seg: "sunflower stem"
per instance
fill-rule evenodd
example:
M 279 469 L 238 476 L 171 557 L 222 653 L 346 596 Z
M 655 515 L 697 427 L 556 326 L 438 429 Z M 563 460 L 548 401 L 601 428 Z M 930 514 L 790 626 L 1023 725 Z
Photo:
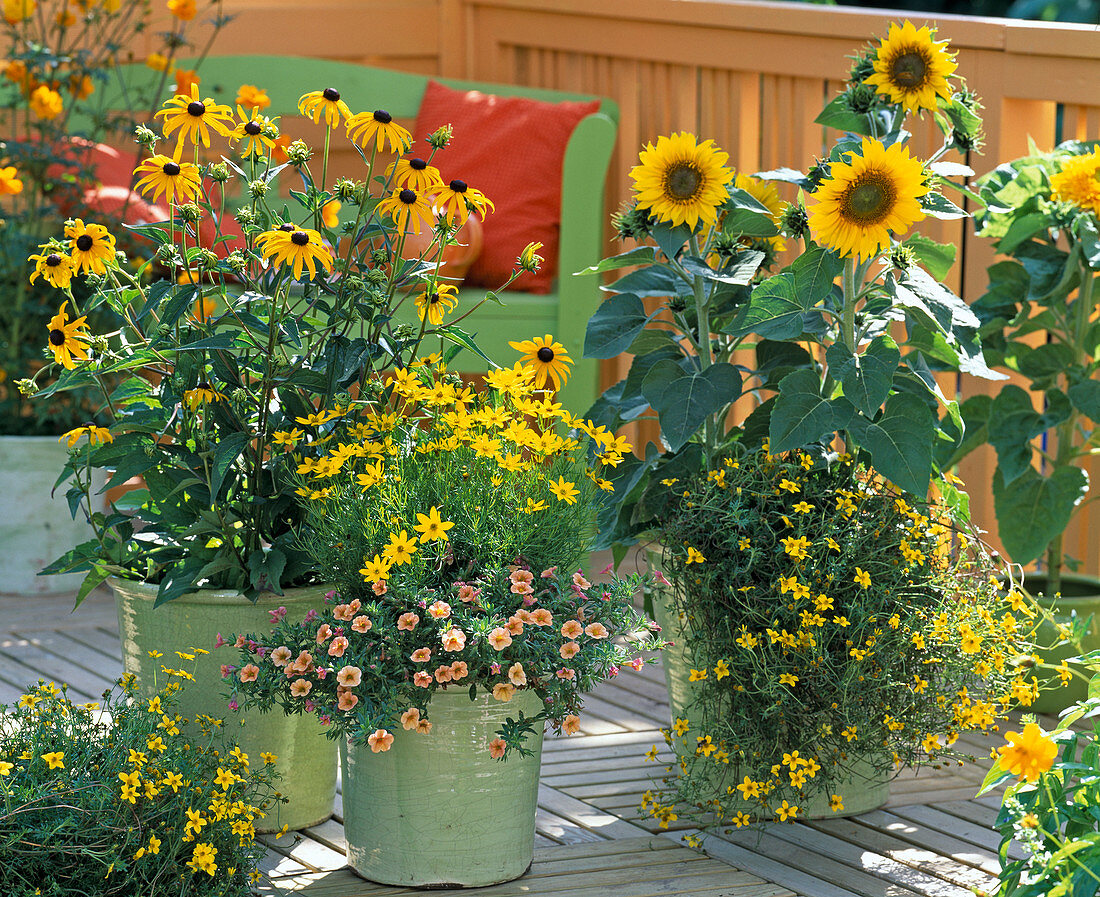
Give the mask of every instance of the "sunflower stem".
M 855 308 L 857 300 L 856 282 L 857 278 L 857 264 L 854 257 L 845 258 L 842 281 L 843 297 L 843 305 L 840 338 L 842 344 L 852 355 L 856 355 L 855 316 Z M 843 435 L 847 452 L 855 458 L 856 447 L 850 431 L 845 430 Z
M 698 275 L 691 275 L 696 310 L 697 344 L 700 362 L 700 369 L 705 372 L 713 363 L 710 334 L 709 303 L 704 279 Z M 708 469 L 714 452 L 717 448 L 718 414 L 709 414 L 705 420 L 704 427 L 704 443 Z M 691 250 L 696 257 L 701 254 L 697 235 L 692 234 L 689 240 Z

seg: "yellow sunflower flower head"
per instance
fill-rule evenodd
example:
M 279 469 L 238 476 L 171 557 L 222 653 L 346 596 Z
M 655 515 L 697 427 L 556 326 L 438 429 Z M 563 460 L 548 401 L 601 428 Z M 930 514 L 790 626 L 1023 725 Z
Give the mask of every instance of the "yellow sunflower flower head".
M 1051 176 L 1052 195 L 1054 199 L 1067 202 L 1100 215 L 1100 150 L 1094 150 L 1090 153 L 1071 157 L 1063 162 L 1060 170 Z
M 958 67 L 953 55 L 947 51 L 947 41 L 934 41 L 935 30 L 925 26 L 918 30 L 908 19 L 902 26 L 892 22 L 887 37 L 879 45 L 874 62 L 874 73 L 865 79 L 864 83 L 874 87 L 879 95 L 887 96 L 891 103 L 902 105 L 907 112 L 918 113 L 923 109 L 936 110 L 938 96 L 950 101 L 951 87 L 948 80 Z
M 728 198 L 727 187 L 734 178 L 734 172 L 726 166 L 728 154 L 717 148 L 711 139 L 699 143 L 694 134 L 685 131 L 658 137 L 656 145 L 648 144 L 639 156 L 640 164 L 630 170 L 638 206 L 648 210 L 657 219 L 675 226 L 685 224 L 694 230 L 699 223 L 712 227 L 717 221 L 717 208 Z

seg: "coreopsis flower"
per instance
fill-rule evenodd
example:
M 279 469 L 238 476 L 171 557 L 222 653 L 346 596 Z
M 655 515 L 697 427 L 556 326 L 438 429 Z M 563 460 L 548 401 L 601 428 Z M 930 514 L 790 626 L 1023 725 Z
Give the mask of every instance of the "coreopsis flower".
M 389 196 L 381 200 L 377 206 L 378 211 L 389 215 L 400 231 L 407 232 L 411 229 L 415 234 L 420 234 L 422 222 L 431 227 L 436 223 L 431 206 L 423 195 L 409 188 L 394 189 Z
M 446 313 L 451 311 L 458 305 L 458 287 L 452 284 L 436 284 L 427 286 L 415 298 L 415 303 L 421 320 L 432 326 L 440 326 Z
M 15 25 L 33 16 L 37 7 L 37 0 L 4 0 L 3 5 L 3 16 L 6 22 L 12 25 Z
M 307 269 L 311 278 L 316 277 L 318 262 L 327 274 L 332 271 L 333 259 L 321 236 L 317 231 L 306 228 L 288 230 L 278 229 L 264 232 L 257 237 L 257 245 L 261 250 L 263 257 L 272 259 L 275 265 L 288 264 L 292 266 L 293 279 L 301 279 L 303 266 Z
M 17 176 L 17 169 L 13 166 L 0 166 L 0 196 L 17 194 L 23 191 L 23 180 Z
M 1050 769 L 1058 752 L 1057 744 L 1044 733 L 1037 723 L 1027 723 L 1022 733 L 1010 731 L 1006 733 L 1006 739 L 1009 743 L 998 750 L 1001 766 L 1011 773 L 1031 782 L 1037 781 L 1040 774 Z
M 76 271 L 72 260 L 67 254 L 59 252 L 46 244 L 40 247 L 43 251 L 38 254 L 30 255 L 28 261 L 35 261 L 35 269 L 29 279 L 32 284 L 40 275 L 55 288 L 66 289 L 70 287 L 72 277 Z
M 86 318 L 82 316 L 70 322 L 66 311 L 67 301 L 61 305 L 58 313 L 52 317 L 48 325 L 48 348 L 53 352 L 55 362 L 61 364 L 67 369 L 73 369 L 76 365 L 74 359 L 85 360 L 89 357 L 88 346 L 92 339 L 87 330 Z
M 675 225 L 685 224 L 693 229 L 701 222 L 705 225 L 716 224 L 718 207 L 728 198 L 727 186 L 734 178 L 733 171 L 726 167 L 728 154 L 718 149 L 710 139 L 699 144 L 695 135 L 686 131 L 658 137 L 656 145 L 648 144 L 639 156 L 640 164 L 630 170 L 638 207 L 646 209 L 657 219 Z
M 438 169 L 428 164 L 424 159 L 418 158 L 405 159 L 400 157 L 388 167 L 386 173 L 391 179 L 394 186 L 400 188 L 407 187 L 417 192 L 427 195 L 440 189 L 443 183 Z
M 145 65 L 149 68 L 155 71 L 159 71 L 163 72 L 168 70 L 170 63 L 169 59 L 164 55 L 157 52 L 149 53 L 145 60 Z
M 229 136 L 230 140 L 238 144 L 237 149 L 242 157 L 261 156 L 274 151 L 277 128 L 271 120 L 259 114 L 258 107 L 252 107 L 248 112 L 243 105 L 237 105 L 239 120 Z
M 63 110 L 63 100 L 60 94 L 45 85 L 40 85 L 31 92 L 30 99 L 30 109 L 39 119 L 51 120 L 59 116 Z
M 81 437 L 87 436 L 90 445 L 104 444 L 113 442 L 113 437 L 108 428 L 98 426 L 93 423 L 90 423 L 70 430 L 59 437 L 58 441 L 67 440 L 67 447 L 72 448 Z
M 465 181 L 455 179 L 440 187 L 436 201 L 442 215 L 451 223 L 465 223 L 471 211 L 480 215 L 483 221 L 487 210 L 495 210 L 495 206 L 481 191 L 469 186 Z
M 299 98 L 298 107 L 300 114 L 310 117 L 315 123 L 320 123 L 323 116 L 327 127 L 332 128 L 338 127 L 342 121 L 349 121 L 352 117 L 352 113 L 346 103 L 341 99 L 339 91 L 335 88 L 330 87 L 323 90 L 309 92 Z
M 427 515 L 417 513 L 418 523 L 412 528 L 421 534 L 420 539 L 421 543 L 438 540 L 443 541 L 448 541 L 447 531 L 456 525 L 452 522 L 442 520 L 437 508 L 433 506 Z
M 873 61 L 874 73 L 866 78 L 863 83 L 875 87 L 876 93 L 887 97 L 891 103 L 902 105 L 906 111 L 915 113 L 925 109 L 933 110 L 937 109 L 937 97 L 951 100 L 951 88 L 948 80 L 957 68 L 953 55 L 947 51 L 948 41 L 934 41 L 935 29 L 925 26 L 918 29 L 907 19 L 902 26 L 891 22 L 887 37 L 880 43 Z
M 249 109 L 262 110 L 271 105 L 271 101 L 266 91 L 253 85 L 245 84 L 240 86 L 237 96 L 235 100 L 235 105 Z
M 886 147 L 876 139 L 864 138 L 859 152 L 849 152 L 847 162 L 833 162 L 829 177 L 820 184 L 812 197 L 816 202 L 807 210 L 811 231 L 818 242 L 836 250 L 841 255 L 867 260 L 891 245 L 891 234 L 904 233 L 914 223 L 926 217 L 918 200 L 929 191 L 920 161 L 910 157 L 908 149 L 898 144 Z
M 199 169 L 195 164 L 181 161 L 161 154 L 156 154 L 140 163 L 134 171 L 145 175 L 137 181 L 135 186 L 139 193 L 150 197 L 155 202 L 162 193 L 167 203 L 172 204 L 178 201 L 186 202 L 194 198 L 201 188 L 201 177 Z
M 556 482 L 552 481 L 549 484 L 550 490 L 558 500 L 570 505 L 576 503 L 577 497 L 580 493 L 575 487 L 574 483 L 567 481 L 561 475 Z
M 205 147 L 210 147 L 210 130 L 226 138 L 232 133 L 234 123 L 232 110 L 229 106 L 217 104 L 212 98 L 200 99 L 197 84 L 192 84 L 188 92 L 177 94 L 165 102 L 162 108 L 155 113 L 154 118 L 164 118 L 162 128 L 165 138 L 170 138 L 173 133 L 177 133 L 177 153 L 188 138 L 196 146 L 200 143 Z
M 524 353 L 519 362 L 534 372 L 534 385 L 540 389 L 545 388 L 548 377 L 552 381 L 555 390 L 559 390 L 567 380 L 569 372 L 568 365 L 573 363 L 564 346 L 554 340 L 550 333 L 544 336 L 522 341 L 509 341 L 510 347 Z
M 347 136 L 366 149 L 373 138 L 375 151 L 384 152 L 387 145 L 392 152 L 401 155 L 408 151 L 413 142 L 410 132 L 393 121 L 393 117 L 386 110 L 376 110 L 372 112 L 363 112 L 347 118 Z
M 103 225 L 94 223 L 85 225 L 82 219 L 78 218 L 65 226 L 64 235 L 70 239 L 70 254 L 74 268 L 80 271 L 105 275 L 107 264 L 114 264 L 116 248 L 115 239 Z

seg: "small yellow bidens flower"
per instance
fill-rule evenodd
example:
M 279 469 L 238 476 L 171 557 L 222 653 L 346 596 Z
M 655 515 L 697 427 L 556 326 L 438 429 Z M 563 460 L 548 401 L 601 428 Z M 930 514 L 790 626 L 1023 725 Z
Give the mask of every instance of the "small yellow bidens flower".
M 856 572 L 853 578 L 853 582 L 865 589 L 870 587 L 871 583 L 871 577 L 868 573 L 857 566 L 856 568 Z
M 704 555 L 695 548 L 689 546 L 687 549 L 685 565 L 689 565 L 693 563 L 700 564 L 704 563 L 706 559 Z
M 64 106 L 62 96 L 57 92 L 44 85 L 40 85 L 33 90 L 30 96 L 30 108 L 34 115 L 43 120 L 51 120 L 61 115 Z
M 692 669 L 690 670 L 689 681 L 692 682 L 699 681 L 707 679 L 708 675 L 708 670 L 706 669 L 700 670 Z
M 41 759 L 46 762 L 49 769 L 64 769 L 64 752 L 58 751 L 53 751 L 41 755 Z

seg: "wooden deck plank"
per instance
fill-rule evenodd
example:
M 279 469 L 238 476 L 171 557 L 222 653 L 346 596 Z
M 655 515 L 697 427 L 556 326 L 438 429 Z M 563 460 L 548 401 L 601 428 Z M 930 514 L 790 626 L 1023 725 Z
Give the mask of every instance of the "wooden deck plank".
M 952 837 L 972 845 L 994 856 L 999 853 L 1000 835 L 990 826 L 978 825 L 947 813 L 938 807 L 928 806 L 912 805 L 907 807 L 891 810 L 891 814 L 903 820 L 922 826 L 926 826 L 929 830 L 947 833 Z M 1009 855 L 1014 859 L 1026 859 L 1026 852 L 1014 843 L 1010 848 Z

